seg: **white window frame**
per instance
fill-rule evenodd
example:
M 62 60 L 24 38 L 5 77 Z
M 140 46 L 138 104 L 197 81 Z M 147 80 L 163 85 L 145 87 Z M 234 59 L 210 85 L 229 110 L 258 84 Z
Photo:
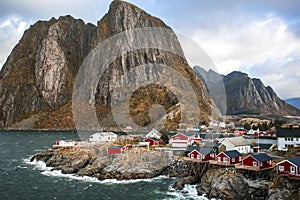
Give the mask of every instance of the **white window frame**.
M 255 161 L 253 161 L 252 165 L 255 167 L 257 167 L 257 162 Z
M 198 161 L 200 159 L 200 155 L 198 153 L 197 157 Z
M 295 172 L 295 167 L 294 166 L 290 166 L 290 172 L 294 174 Z
M 218 159 L 218 162 L 221 162 L 221 157 L 216 158 Z
M 235 158 L 232 158 L 232 162 L 235 162 Z
M 223 160 L 223 162 L 227 163 L 228 161 L 227 157 L 224 157 Z
M 194 159 L 194 154 L 191 154 L 191 158 Z
M 284 166 L 280 165 L 279 164 L 278 170 L 280 171 L 284 171 Z

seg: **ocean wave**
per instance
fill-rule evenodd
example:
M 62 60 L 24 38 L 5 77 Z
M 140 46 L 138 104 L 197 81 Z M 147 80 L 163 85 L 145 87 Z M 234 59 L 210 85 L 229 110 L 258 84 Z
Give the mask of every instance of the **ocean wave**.
M 171 187 L 173 186 L 169 186 L 169 191 L 167 193 L 168 196 L 172 196 L 170 197 L 164 198 L 164 200 L 175 200 L 173 199 L 180 200 L 187 199 L 204 200 L 208 200 L 207 196 L 205 195 L 199 196 L 197 192 L 196 185 L 192 185 L 186 184 L 183 189 L 184 190 L 178 191 L 180 190 L 175 190 L 175 189 Z
M 90 182 L 103 184 L 107 185 L 120 184 L 130 184 L 142 182 L 153 182 L 158 181 L 164 179 L 170 179 L 170 177 L 166 176 L 160 176 L 152 178 L 146 179 L 139 179 L 123 180 L 111 179 L 99 180 L 95 177 L 83 176 L 78 176 L 74 174 L 64 174 L 59 170 L 55 170 L 54 171 L 52 167 L 47 167 L 45 162 L 41 161 L 37 161 L 35 160 L 31 162 L 30 161 L 29 159 L 23 159 L 26 164 L 32 165 L 35 167 L 32 169 L 42 171 L 41 174 L 48 176 L 59 177 L 67 178 L 86 182 Z

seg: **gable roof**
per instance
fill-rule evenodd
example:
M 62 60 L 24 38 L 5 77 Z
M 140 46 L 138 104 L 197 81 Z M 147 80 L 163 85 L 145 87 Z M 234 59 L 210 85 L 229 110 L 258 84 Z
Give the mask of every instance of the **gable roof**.
M 241 136 L 239 137 L 235 137 L 225 138 L 220 141 L 222 144 L 222 141 L 226 140 L 227 141 L 232 144 L 232 145 L 236 147 L 239 146 L 247 146 L 251 144 L 243 137 Z
M 213 154 L 214 152 L 212 148 L 208 148 L 202 147 L 201 149 L 200 147 L 199 153 L 203 155 Z
M 183 135 L 185 137 L 190 138 L 188 136 L 183 133 L 177 133 L 171 137 L 174 137 L 178 135 Z
M 215 148 L 221 145 L 219 144 L 221 143 L 208 142 L 204 144 L 203 147 L 210 148 Z
M 157 130 L 155 129 L 153 129 L 144 136 L 150 138 L 155 138 L 153 137 L 157 138 L 157 139 L 161 137 L 161 133 Z
M 230 150 L 228 151 L 220 152 L 223 153 L 229 157 L 232 158 L 238 157 L 243 155 L 236 150 Z
M 287 137 L 300 138 L 300 128 L 279 128 L 276 133 L 276 136 L 279 137 Z
M 186 152 L 189 153 L 193 151 L 193 150 L 197 150 L 199 152 L 200 151 L 200 147 L 198 146 L 191 146 L 187 148 Z
M 300 166 L 300 156 L 296 157 L 287 159 L 288 161 L 298 166 Z
M 259 145 L 260 149 L 270 149 L 273 144 L 262 144 L 260 143 Z
M 196 135 L 195 134 L 195 138 L 200 138 L 210 140 L 214 140 L 218 138 L 224 138 L 223 134 L 219 133 L 200 133 Z
M 198 152 L 202 155 L 206 155 L 215 153 L 212 148 L 208 148 L 196 146 L 192 146 L 188 148 L 187 151 L 189 153 L 194 152 L 192 151 L 196 151 Z
M 253 158 L 260 162 L 269 161 L 269 160 L 273 160 L 271 157 L 266 154 L 262 153 L 258 153 L 260 154 L 255 154 L 251 155 Z

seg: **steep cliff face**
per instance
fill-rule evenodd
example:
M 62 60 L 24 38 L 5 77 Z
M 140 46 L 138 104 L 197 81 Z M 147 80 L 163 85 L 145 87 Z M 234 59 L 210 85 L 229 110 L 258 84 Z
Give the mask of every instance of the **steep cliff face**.
M 78 71 L 84 59 L 92 49 L 105 40 L 121 32 L 138 28 L 149 27 L 159 27 L 172 30 L 160 20 L 131 4 L 126 2 L 116 0 L 111 3 L 108 13 L 98 22 L 97 26 L 85 23 L 70 16 L 61 17 L 47 21 L 39 21 L 28 29 L 24 34 L 18 45 L 14 48 L 10 56 L 0 72 L 0 126 L 10 126 L 16 122 L 30 117 L 34 114 L 39 118 L 35 124 L 35 128 L 74 128 L 73 117 L 71 111 L 73 85 Z M 203 83 L 197 77 L 187 63 L 184 57 L 158 49 L 149 48 L 132 51 L 122 55 L 109 66 L 100 80 L 96 89 L 95 98 L 97 114 L 100 121 L 112 121 L 110 106 L 112 99 L 113 85 L 125 74 L 137 66 L 148 64 L 160 64 L 168 66 L 180 73 L 190 84 L 195 92 L 203 120 L 207 120 L 210 113 L 211 103 Z M 149 107 L 139 111 L 138 107 L 151 106 L 159 102 L 168 110 L 178 103 L 173 94 L 166 90 L 161 90 L 161 85 L 156 88 L 165 94 L 149 95 L 144 98 L 148 90 L 143 87 L 135 92 L 135 99 L 131 97 L 131 116 L 136 119 L 143 115 L 141 122 L 136 122 L 142 125 L 150 123 L 148 115 Z M 130 83 L 136 79 L 152 81 L 161 73 L 148 67 L 139 72 L 135 77 L 128 78 Z M 183 54 L 179 43 L 175 35 L 167 41 L 173 49 Z M 128 38 L 127 43 L 132 42 L 132 38 Z M 53 124 L 56 120 L 60 123 Z M 107 126 L 113 126 L 112 122 Z M 134 41 L 142 43 L 144 41 Z M 126 86 L 125 82 L 122 86 Z
M 95 39 L 96 27 L 92 25 L 87 25 L 81 20 L 77 20 L 69 16 L 61 17 L 57 20 L 53 18 L 48 21 L 40 21 L 31 26 L 24 34 L 20 41 L 13 50 L 2 69 L 0 76 L 0 95 L 1 97 L 0 102 L 2 114 L 0 120 L 0 126 L 8 126 L 19 120 L 28 117 L 33 113 L 39 113 L 48 112 L 64 105 L 71 100 L 72 86 L 77 71 L 83 59 L 95 44 L 93 41 Z
M 240 72 L 235 71 L 225 76 L 220 75 L 215 72 L 211 71 L 206 72 L 206 71 L 199 67 L 194 67 L 196 74 L 207 84 L 218 87 L 214 82 L 217 76 L 219 80 L 221 79 L 225 89 L 225 95 L 222 97 L 227 101 L 226 112 L 228 114 L 255 114 L 278 115 L 300 115 L 300 111 L 281 100 L 270 86 L 265 87 L 260 79 L 250 78 L 247 74 Z M 216 103 L 217 107 L 222 106 L 222 98 L 220 95 L 212 96 L 212 97 Z

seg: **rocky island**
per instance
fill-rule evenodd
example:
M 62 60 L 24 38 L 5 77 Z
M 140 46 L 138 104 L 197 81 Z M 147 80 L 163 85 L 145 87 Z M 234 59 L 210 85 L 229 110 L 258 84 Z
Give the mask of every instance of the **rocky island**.
M 97 145 L 89 145 L 85 147 L 76 147 L 51 149 L 35 155 L 31 158 L 31 162 L 36 161 L 41 161 L 45 162 L 47 167 L 51 167 L 54 170 L 61 170 L 62 173 L 69 174 L 73 174 L 77 176 L 86 176 L 95 177 L 100 180 L 111 179 L 124 180 L 153 178 L 161 175 L 165 175 L 171 177 L 176 177 L 176 180 L 172 187 L 177 190 L 182 190 L 186 184 L 197 184 L 198 195 L 206 194 L 208 198 L 233 199 L 267 199 L 271 200 L 284 199 L 299 199 L 300 195 L 300 181 L 294 180 L 283 177 L 276 176 L 276 171 L 272 169 L 259 172 L 235 169 L 234 167 L 224 167 L 211 165 L 207 162 L 197 162 L 181 157 L 174 157 L 168 158 L 161 152 L 144 148 L 136 148 L 128 149 L 126 153 L 114 156 L 107 155 L 107 148 L 110 144 Z

